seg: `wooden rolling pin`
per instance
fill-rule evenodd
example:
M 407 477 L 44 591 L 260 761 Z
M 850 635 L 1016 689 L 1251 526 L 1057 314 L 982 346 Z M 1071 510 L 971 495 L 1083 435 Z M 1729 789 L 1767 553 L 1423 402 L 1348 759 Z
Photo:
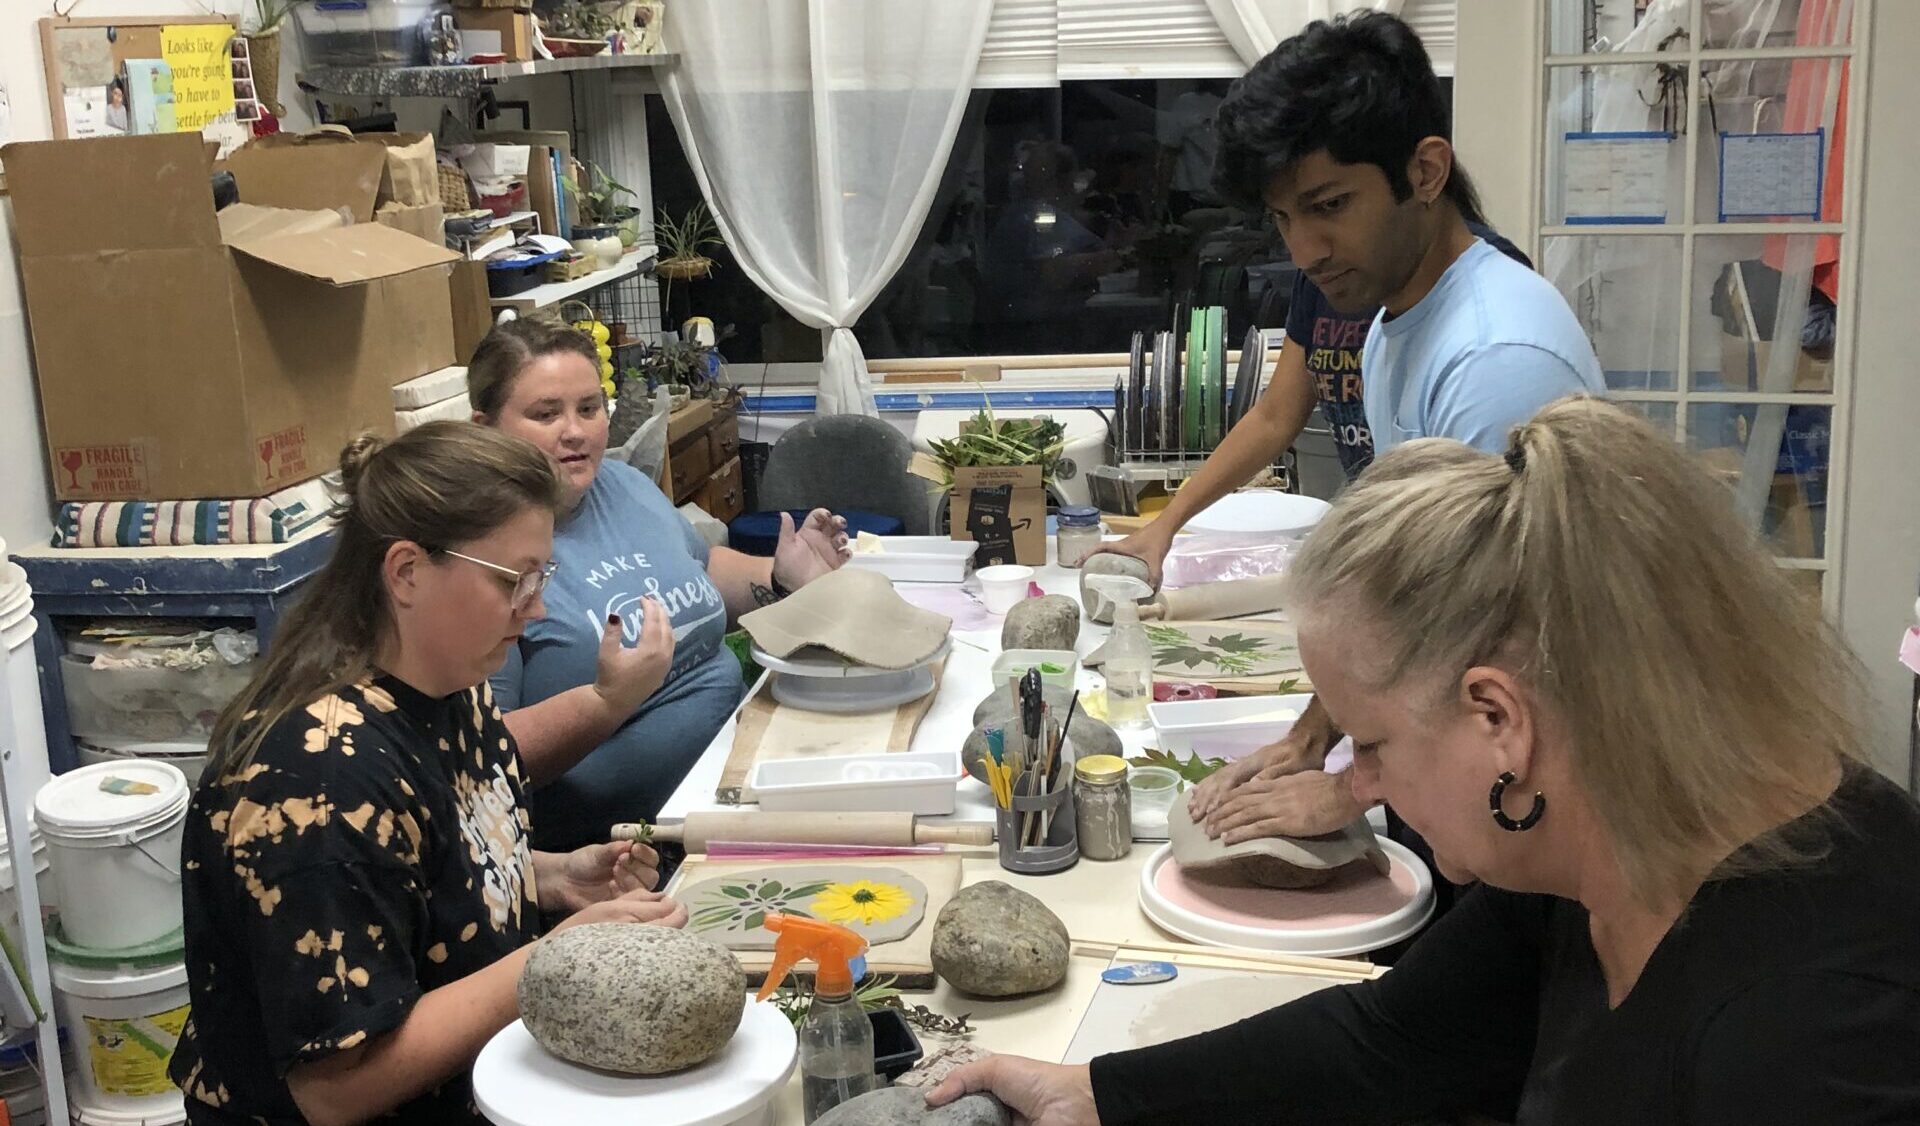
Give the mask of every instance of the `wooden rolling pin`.
M 1140 608 L 1139 615 L 1142 620 L 1192 621 L 1216 621 L 1277 610 L 1282 607 L 1285 579 L 1278 574 L 1245 579 L 1220 581 L 1165 592 Z
M 992 824 L 920 824 L 910 812 L 796 812 L 714 811 L 690 813 L 682 824 L 658 826 L 642 823 L 615 824 L 610 834 L 613 840 L 680 842 L 689 852 L 704 852 L 711 841 L 748 841 L 793 844 L 913 845 L 934 843 L 985 846 L 993 844 Z

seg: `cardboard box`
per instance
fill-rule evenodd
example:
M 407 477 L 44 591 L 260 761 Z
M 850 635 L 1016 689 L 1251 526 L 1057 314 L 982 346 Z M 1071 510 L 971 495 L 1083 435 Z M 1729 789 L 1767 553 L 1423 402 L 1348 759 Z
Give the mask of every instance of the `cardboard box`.
M 462 366 L 469 364 L 476 348 L 492 326 L 493 313 L 488 290 L 485 265 L 481 262 L 459 261 L 452 266 L 449 283 L 455 363 Z
M 536 58 L 534 20 L 531 10 L 496 8 L 462 8 L 454 10 L 455 27 L 462 33 L 462 56 L 498 50 L 509 61 L 526 61 Z M 477 33 L 487 37 L 498 37 L 498 48 L 492 48 L 487 44 L 471 42 L 470 33 Z
M 346 441 L 363 430 L 392 433 L 391 385 L 453 363 L 447 267 L 458 255 L 372 222 L 345 225 L 339 213 L 279 210 L 254 204 L 317 203 L 371 216 L 380 153 L 351 145 L 236 153 L 247 202 L 216 213 L 209 185 L 213 164 L 197 134 L 18 143 L 0 150 L 6 166 L 55 492 L 59 500 L 253 497 L 327 470 Z
M 374 221 L 380 224 L 413 236 L 434 245 L 445 245 L 444 210 L 438 203 L 411 207 L 394 204 L 381 204 L 374 214 Z
M 981 567 L 1011 562 L 1038 567 L 1046 563 L 1046 495 L 1040 466 L 1028 466 L 957 468 L 950 503 L 951 539 L 976 541 L 975 565 Z
M 1774 343 L 1766 341 L 1749 341 L 1739 336 L 1722 332 L 1721 337 L 1721 370 L 1725 388 L 1754 391 L 1762 389 L 1760 385 L 1767 375 L 1772 358 Z M 1796 348 L 1793 384 L 1791 390 L 1795 392 L 1829 392 L 1833 389 L 1832 362 L 1814 359 L 1803 350 Z

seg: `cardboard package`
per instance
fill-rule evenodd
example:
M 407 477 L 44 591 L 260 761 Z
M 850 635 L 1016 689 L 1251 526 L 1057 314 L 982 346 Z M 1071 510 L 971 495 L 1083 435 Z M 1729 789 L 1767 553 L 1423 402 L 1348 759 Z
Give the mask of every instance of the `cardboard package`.
M 1040 466 L 1020 466 L 957 468 L 949 505 L 951 539 L 976 541 L 975 559 L 976 567 L 1013 563 L 1039 567 L 1046 563 L 1046 495 Z
M 209 185 L 214 162 L 197 134 L 18 143 L 3 148 L 55 492 L 60 500 L 259 497 L 333 467 L 340 447 L 361 430 L 392 433 L 391 385 L 453 363 L 447 267 L 457 254 L 365 219 L 372 216 L 384 156 L 376 148 L 354 145 L 242 149 L 230 163 L 247 202 L 216 213 Z
M 534 19 L 531 9 L 487 8 L 463 8 L 454 10 L 455 27 L 461 32 L 461 51 L 463 58 L 485 53 L 500 53 L 508 61 L 527 61 L 536 58 Z
M 1722 332 L 1721 337 L 1721 370 L 1726 388 L 1741 390 L 1783 390 L 1762 387 L 1773 361 L 1773 343 L 1768 341 L 1749 341 L 1739 336 Z M 1813 358 L 1796 346 L 1792 392 L 1827 392 L 1833 389 L 1832 362 Z
M 444 209 L 437 203 L 418 206 L 405 206 L 395 203 L 382 203 L 373 216 L 375 222 L 436 245 L 445 244 L 445 222 Z
M 449 281 L 455 363 L 464 366 L 470 362 L 475 349 L 492 326 L 492 311 L 484 262 L 460 261 L 453 264 Z

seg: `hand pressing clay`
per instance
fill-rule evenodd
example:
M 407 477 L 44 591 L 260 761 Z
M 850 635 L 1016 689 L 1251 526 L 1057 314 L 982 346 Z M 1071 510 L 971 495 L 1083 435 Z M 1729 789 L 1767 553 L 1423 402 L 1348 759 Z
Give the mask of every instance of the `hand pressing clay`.
M 1173 858 L 1187 874 L 1213 874 L 1275 889 L 1308 889 L 1330 882 L 1340 869 L 1351 863 L 1368 863 L 1385 876 L 1389 863 L 1364 815 L 1337 833 L 1305 838 L 1277 837 L 1261 838 L 1230 845 L 1208 835 L 1204 827 L 1191 821 L 1186 800 L 1176 800 L 1168 813 L 1168 828 Z
M 681 1070 L 705 1062 L 727 1044 L 738 1028 L 744 1010 L 743 971 L 736 957 L 721 946 L 678 929 L 623 923 L 601 923 L 573 926 L 536 943 L 518 983 L 518 1002 L 523 1022 L 538 1043 L 553 1055 L 577 1064 L 626 1074 L 655 1075 Z
M 894 1086 L 872 1091 L 841 1104 L 816 1120 L 814 1126 L 1012 1126 L 1012 1115 L 1004 1105 L 988 1094 L 967 1095 L 941 1108 L 928 1108 L 923 1090 Z
M 1080 623 L 1080 606 L 1071 598 L 1064 595 L 1048 595 L 1037 599 L 1031 598 L 1020 601 L 1007 614 L 1003 627 L 1001 645 L 1004 650 L 1032 649 L 1073 651 L 1078 638 Z
M 999 881 L 988 881 L 963 888 L 938 914 L 931 944 L 931 962 L 936 973 L 960 992 L 983 997 L 1015 996 L 1054 988 L 1066 975 L 1071 940 L 1064 924 L 1039 899 Z

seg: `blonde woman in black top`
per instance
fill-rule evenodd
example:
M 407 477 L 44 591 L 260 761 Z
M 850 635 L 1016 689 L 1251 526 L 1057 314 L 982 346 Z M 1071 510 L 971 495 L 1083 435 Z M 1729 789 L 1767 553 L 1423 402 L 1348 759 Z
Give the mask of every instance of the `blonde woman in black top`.
M 1432 846 L 1442 875 L 1475 887 L 1379 981 L 1326 990 L 1214 1032 L 1069 1068 L 1001 1056 L 958 1073 L 933 1099 L 989 1088 L 1037 1126 L 1148 1123 L 1374 1123 L 1476 1111 L 1528 1126 L 1748 1126 L 1765 1123 L 1841 1125 L 1920 1123 L 1920 808 L 1859 758 L 1869 745 L 1861 674 L 1811 600 L 1796 592 L 1736 517 L 1727 491 L 1645 422 L 1595 400 L 1556 402 L 1516 431 L 1503 457 L 1442 439 L 1415 441 L 1376 460 L 1319 526 L 1289 573 L 1302 659 L 1331 715 L 1358 747 L 1350 781 L 1361 802 L 1388 801 Z
M 485 1041 L 517 1016 L 515 986 L 543 912 L 572 912 L 559 927 L 586 922 L 685 923 L 685 911 L 655 891 L 658 858 L 643 846 L 604 844 L 561 855 L 532 851 L 519 755 L 484 682 L 527 621 L 540 616 L 558 491 L 548 459 L 528 443 L 467 423 L 431 423 L 388 443 L 363 438 L 342 455 L 345 501 L 334 555 L 281 627 L 262 670 L 219 719 L 211 741 L 215 757 L 194 799 L 183 844 L 186 952 L 193 1013 L 170 1066 L 193 1123 L 353 1123 L 396 1112 L 408 1122 L 479 1122 L 466 1072 Z

